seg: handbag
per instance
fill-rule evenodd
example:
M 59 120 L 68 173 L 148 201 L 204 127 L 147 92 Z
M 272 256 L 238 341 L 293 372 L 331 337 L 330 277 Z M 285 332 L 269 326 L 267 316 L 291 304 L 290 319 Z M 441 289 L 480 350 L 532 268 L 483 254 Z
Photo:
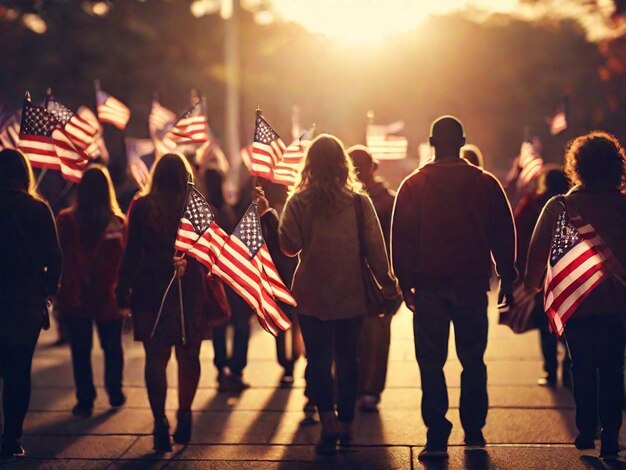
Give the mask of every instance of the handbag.
M 363 278 L 367 315 L 375 317 L 383 317 L 386 315 L 393 315 L 399 308 L 402 302 L 402 297 L 398 295 L 393 298 L 388 299 L 383 295 L 382 290 L 375 278 L 366 257 L 365 247 L 364 224 L 363 209 L 361 199 L 358 195 L 354 195 L 353 198 L 356 215 L 359 246 L 359 254 L 361 265 L 361 273 Z
M 212 275 L 209 275 L 205 277 L 204 287 L 205 285 L 205 314 L 207 315 L 210 325 L 214 327 L 224 325 L 230 320 L 231 312 L 222 280 L 216 276 Z

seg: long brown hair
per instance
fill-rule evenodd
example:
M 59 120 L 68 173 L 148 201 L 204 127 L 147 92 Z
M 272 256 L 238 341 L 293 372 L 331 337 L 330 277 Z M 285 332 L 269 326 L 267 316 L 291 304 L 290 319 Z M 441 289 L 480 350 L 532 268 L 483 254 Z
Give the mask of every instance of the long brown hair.
M 41 199 L 36 190 L 32 168 L 28 159 L 21 151 L 12 149 L 4 149 L 0 151 L 0 189 L 18 191 L 27 194 L 36 199 Z
M 310 192 L 315 206 L 319 209 L 325 209 L 334 207 L 338 196 L 344 191 L 355 193 L 363 193 L 363 187 L 357 178 L 353 164 L 345 150 L 343 143 L 335 136 L 328 134 L 320 134 L 311 144 L 307 152 L 304 166 L 301 172 L 299 180 L 291 194 L 307 191 Z
M 152 168 L 150 181 L 142 194 L 146 200 L 148 208 L 148 219 L 151 227 L 157 232 L 166 237 L 175 236 L 187 192 L 188 183 L 193 181 L 193 173 L 188 161 L 181 155 L 177 153 L 168 153 L 160 158 Z
M 96 164 L 86 169 L 78 186 L 76 199 L 71 209 L 75 215 L 81 238 L 89 247 L 97 243 L 111 220 L 112 216 L 123 217 L 117 201 L 115 192 L 108 169 L 102 165 Z

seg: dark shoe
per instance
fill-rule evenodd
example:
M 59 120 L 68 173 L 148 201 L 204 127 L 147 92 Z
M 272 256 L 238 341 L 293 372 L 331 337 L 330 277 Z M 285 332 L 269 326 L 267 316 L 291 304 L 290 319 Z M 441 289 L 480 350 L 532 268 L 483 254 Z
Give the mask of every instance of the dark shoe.
M 189 443 L 191 439 L 192 421 L 192 411 L 178 411 L 177 416 L 177 427 L 173 437 L 175 443 L 184 445 Z
M 427 445 L 418 455 L 418 460 L 422 461 L 427 460 L 435 460 L 448 459 L 449 457 L 447 450 L 447 448 L 432 448 Z
M 121 390 L 118 392 L 114 393 L 109 396 L 109 401 L 110 405 L 114 408 L 118 408 L 122 406 L 126 403 L 126 397 L 122 391 Z
M 171 452 L 172 450 L 171 442 L 169 432 L 169 423 L 166 417 L 164 417 L 159 419 L 155 419 L 155 423 L 153 433 L 153 448 L 156 453 L 160 453 Z
M 290 388 L 293 386 L 294 382 L 294 378 L 293 373 L 285 372 L 281 378 L 280 383 L 280 387 L 283 388 Z
M 619 451 L 619 446 L 617 441 L 612 441 L 610 442 L 602 442 L 601 447 L 600 458 L 607 460 L 617 460 L 619 456 L 618 457 Z
M 352 450 L 353 441 L 352 422 L 338 422 L 338 431 L 339 429 L 338 438 L 338 442 L 339 450 L 345 452 Z
M 7 439 L 2 441 L 2 447 L 0 451 L 0 457 L 4 459 L 15 458 L 23 458 L 27 455 L 19 440 Z
M 231 373 L 226 374 L 221 372 L 218 376 L 218 383 L 219 381 L 218 392 L 221 393 L 239 393 L 251 386 L 244 382 L 241 376 Z
M 72 410 L 72 414 L 77 417 L 79 417 L 86 418 L 91 416 L 93 412 L 93 404 L 91 404 L 79 403 L 74 406 Z
M 562 386 L 566 389 L 570 390 L 571 392 L 573 389 L 571 380 L 568 375 L 566 379 L 565 375 L 562 380 Z
M 242 375 L 231 373 L 229 379 L 230 377 L 230 379 L 234 385 L 235 391 L 240 392 L 250 388 L 249 384 L 243 381 L 243 379 Z
M 481 431 L 476 432 L 466 433 L 465 438 L 465 443 L 466 447 L 478 449 L 479 448 L 483 448 L 486 446 L 486 442 Z
M 326 434 L 322 432 L 319 440 L 315 447 L 315 452 L 319 455 L 335 455 L 337 452 L 337 442 L 338 438 L 336 434 Z
M 574 444 L 578 450 L 590 450 L 595 449 L 595 444 L 593 436 L 588 436 L 580 434 L 576 437 Z
M 555 375 L 549 374 L 547 376 L 541 377 L 537 380 L 537 384 L 540 386 L 544 386 L 552 388 L 555 388 L 557 384 L 557 379 Z
M 316 413 L 316 408 L 309 399 L 306 403 L 303 408 L 304 414 L 304 418 L 300 422 L 300 426 L 311 426 L 316 424 L 319 422 L 315 419 Z
M 363 395 L 360 400 L 359 407 L 362 412 L 369 413 L 378 413 L 377 405 L 379 400 L 376 396 L 372 395 Z

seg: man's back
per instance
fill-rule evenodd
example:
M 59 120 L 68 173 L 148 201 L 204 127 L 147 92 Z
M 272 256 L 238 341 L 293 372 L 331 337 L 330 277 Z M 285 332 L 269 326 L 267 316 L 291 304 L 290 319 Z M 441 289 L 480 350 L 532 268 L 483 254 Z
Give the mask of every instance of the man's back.
M 493 176 L 459 158 L 436 160 L 407 178 L 400 187 L 394 211 L 393 240 L 393 255 L 394 267 L 403 287 L 426 287 L 432 289 L 450 288 L 454 289 L 488 291 L 491 271 L 491 254 L 492 250 L 501 275 L 506 282 L 512 282 L 514 275 L 514 256 L 515 236 L 511 212 L 501 187 Z

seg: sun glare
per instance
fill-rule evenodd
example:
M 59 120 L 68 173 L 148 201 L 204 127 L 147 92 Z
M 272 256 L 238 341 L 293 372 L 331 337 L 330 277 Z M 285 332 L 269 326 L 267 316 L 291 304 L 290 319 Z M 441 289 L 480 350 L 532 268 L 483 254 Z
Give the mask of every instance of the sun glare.
M 450 13 L 467 9 L 484 9 L 490 12 L 508 12 L 518 4 L 518 0 L 373 0 L 273 0 L 273 4 L 277 12 L 284 20 L 297 22 L 310 31 L 323 34 L 331 38 L 350 43 L 375 43 L 387 38 L 413 29 L 424 21 L 429 15 Z

